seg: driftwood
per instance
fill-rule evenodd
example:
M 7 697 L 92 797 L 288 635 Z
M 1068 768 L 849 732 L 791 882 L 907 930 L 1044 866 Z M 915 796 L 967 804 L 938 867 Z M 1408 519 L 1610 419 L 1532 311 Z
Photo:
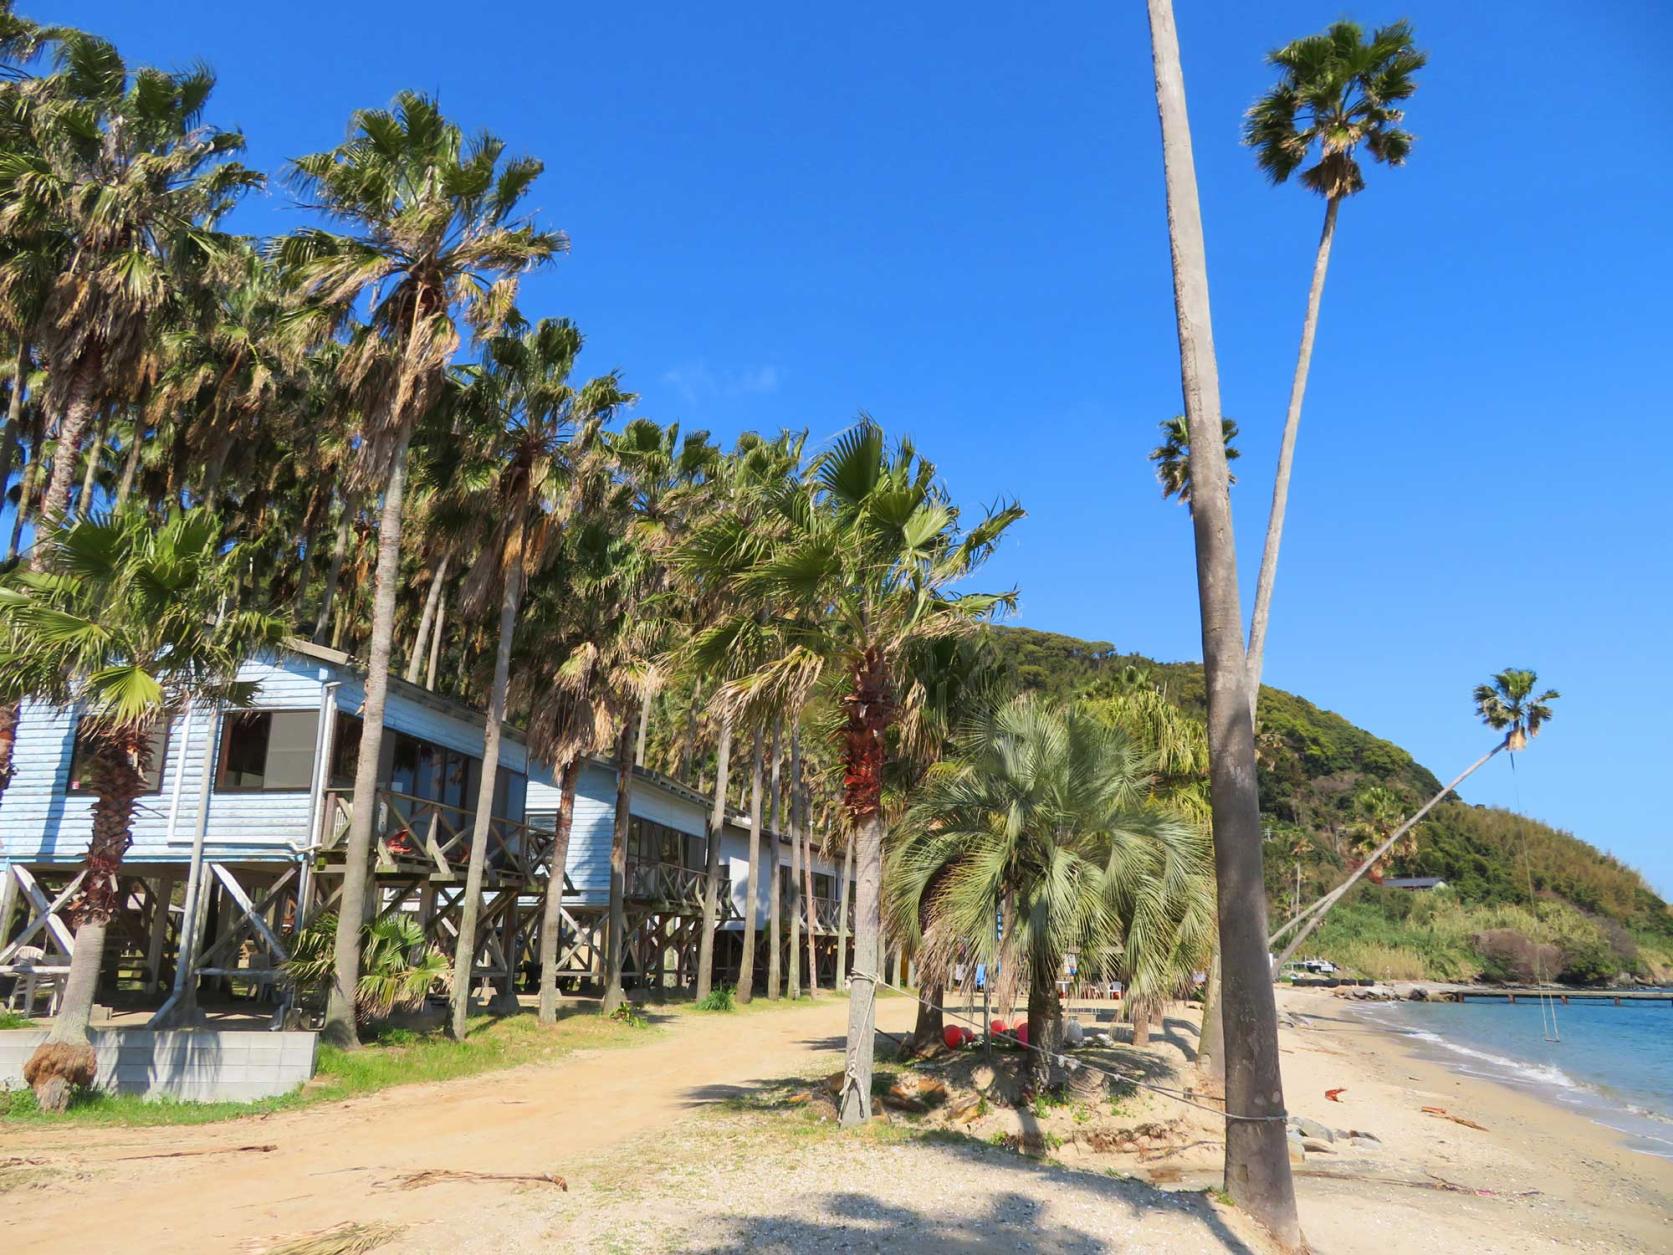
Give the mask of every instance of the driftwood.
M 1478 1131 L 1488 1131 L 1486 1126 L 1469 1119 L 1448 1112 L 1445 1108 L 1426 1106 L 1421 1109 L 1424 1113 L 1439 1117 Z
M 252 1144 L 233 1147 L 215 1148 L 139 1154 L 112 1157 L 117 1161 L 145 1160 L 236 1153 L 270 1153 L 278 1150 L 275 1144 Z
M 568 1191 L 567 1180 L 555 1174 L 539 1174 L 495 1173 L 453 1169 L 430 1169 L 401 1175 L 381 1184 L 379 1188 L 409 1190 L 450 1182 L 490 1182 L 535 1183 L 555 1186 L 561 1190 Z

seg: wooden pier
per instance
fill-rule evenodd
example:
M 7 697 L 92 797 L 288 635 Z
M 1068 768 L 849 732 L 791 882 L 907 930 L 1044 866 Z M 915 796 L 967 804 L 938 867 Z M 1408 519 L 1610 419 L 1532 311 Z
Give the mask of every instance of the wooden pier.
M 1536 1001 L 1543 997 L 1565 1005 L 1572 1001 L 1585 1002 L 1607 1001 L 1616 1007 L 1626 1002 L 1661 1002 L 1673 1007 L 1673 990 L 1555 990 L 1532 988 L 1487 990 L 1468 989 L 1452 990 L 1442 994 L 1430 994 L 1432 999 L 1462 1003 L 1472 1001 L 1491 1001 L 1515 1004 L 1519 999 Z

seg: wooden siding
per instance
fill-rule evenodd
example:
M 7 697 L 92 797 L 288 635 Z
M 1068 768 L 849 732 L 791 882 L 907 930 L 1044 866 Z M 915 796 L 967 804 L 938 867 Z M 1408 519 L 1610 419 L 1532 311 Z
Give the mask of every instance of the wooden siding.
M 0 859 L 23 862 L 73 862 L 83 858 L 90 838 L 92 797 L 67 791 L 75 718 L 72 711 L 29 703 L 22 711 L 14 754 L 15 777 L 0 803 Z M 219 737 L 221 718 L 208 719 L 201 710 L 190 718 L 176 717 L 171 727 L 158 793 L 142 796 L 133 824 L 134 843 L 127 856 L 133 862 L 183 861 L 190 855 L 209 736 Z M 205 841 L 208 855 L 220 860 L 287 860 L 308 843 L 309 791 L 211 792 Z M 364 703 L 364 681 L 346 668 L 299 654 L 286 653 L 276 658 L 255 661 L 242 668 L 240 678 L 261 684 L 252 709 L 319 711 L 326 682 L 337 681 L 337 709 L 358 715 Z M 386 727 L 480 756 L 483 740 L 480 720 L 473 723 L 465 710 L 450 714 L 432 699 L 392 686 L 386 709 Z M 526 771 L 527 751 L 520 739 L 503 738 L 500 763 L 511 770 Z M 168 818 L 178 795 L 178 805 L 172 830 Z

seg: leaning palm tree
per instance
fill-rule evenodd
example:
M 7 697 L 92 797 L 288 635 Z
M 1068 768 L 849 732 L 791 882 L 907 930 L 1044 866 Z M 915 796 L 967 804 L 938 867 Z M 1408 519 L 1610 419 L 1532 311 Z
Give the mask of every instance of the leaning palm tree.
M 1451 781 L 1381 841 L 1343 883 L 1284 923 L 1268 941 L 1272 946 L 1294 928 L 1295 934 L 1275 960 L 1274 971 L 1280 970 L 1331 909 L 1438 804 L 1457 789 L 1462 782 L 1501 752 L 1510 752 L 1514 758 L 1553 716 L 1550 704 L 1561 696 L 1555 689 L 1536 693 L 1538 675 L 1530 669 L 1507 668 L 1474 689 L 1473 698 L 1478 716 L 1486 725 L 1504 734 L 1501 740 Z
M 498 761 L 518 615 L 529 579 L 546 564 L 557 536 L 572 523 L 578 500 L 572 481 L 586 472 L 575 463 L 591 455 L 600 428 L 619 407 L 634 401 L 612 373 L 575 387 L 568 379 L 582 343 L 579 331 L 566 320 L 544 319 L 525 331 L 488 340 L 482 363 L 467 372 L 469 381 L 459 408 L 462 422 L 453 439 L 467 451 L 457 472 L 459 492 L 474 500 L 477 514 L 489 521 L 479 559 L 464 581 L 464 601 L 467 615 L 498 600 L 496 642 L 485 724 L 485 739 L 456 951 L 452 998 L 452 1032 L 461 1041 L 466 1028 L 477 927 L 498 776 Z
M 1190 510 L 1192 492 L 1189 460 L 1190 444 L 1188 425 L 1184 416 L 1176 416 L 1160 423 L 1165 441 L 1150 452 L 1148 458 L 1156 467 L 1156 475 L 1164 498 L 1175 498 Z M 1235 420 L 1222 419 L 1222 428 L 1227 462 L 1238 459 L 1240 453 L 1231 442 L 1240 434 Z M 1236 476 L 1228 473 L 1227 484 L 1236 483 Z
M 309 303 L 291 322 L 296 347 L 327 339 L 349 320 L 358 303 L 370 292 L 369 320 L 355 329 L 338 362 L 338 378 L 361 415 L 359 482 L 382 497 L 369 639 L 361 750 L 356 772 L 335 958 L 337 965 L 324 1027 L 327 1040 L 344 1047 L 356 1044 L 353 1008 L 358 975 L 359 921 L 364 913 L 399 576 L 407 451 L 417 422 L 442 396 L 446 368 L 461 339 L 461 322 L 479 335 L 495 334 L 512 311 L 518 277 L 566 248 L 565 239 L 518 217 L 519 206 L 543 165 L 527 157 L 504 160 L 504 143 L 486 133 L 468 140 L 429 97 L 405 91 L 387 109 L 357 111 L 342 145 L 295 160 L 291 178 L 311 207 L 348 229 L 344 235 L 312 227 L 279 240 L 276 258 Z
M 108 923 L 119 907 L 118 878 L 137 802 L 151 768 L 155 735 L 190 703 L 248 703 L 254 688 L 236 681 L 239 668 L 254 653 L 282 642 L 287 626 L 270 614 L 226 608 L 236 591 L 241 554 L 226 546 L 219 519 L 197 509 L 158 525 L 141 510 L 106 520 L 84 520 L 42 539 L 40 569 L 14 573 L 0 589 L 0 696 L 9 701 L 33 700 L 80 711 L 77 759 L 93 793 L 92 835 L 80 890 L 71 907 L 76 926 L 70 973 L 52 1034 L 30 1059 L 25 1072 L 44 1109 L 63 1110 L 74 1087 L 91 1082 L 96 1064 L 87 1033 Z
M 1184 407 L 1190 431 L 1194 532 L 1208 710 L 1210 769 L 1224 1017 L 1227 1028 L 1225 1189 L 1289 1248 L 1301 1243 L 1286 1141 L 1275 1002 L 1264 947 L 1267 928 L 1257 773 L 1216 360 L 1211 322 L 1207 266 L 1178 39 L 1171 0 L 1147 0 L 1156 94 L 1160 121 Z
M 1028 995 L 1030 1089 L 1045 1089 L 1061 1035 L 1061 1013 L 1056 986 L 1064 956 L 1073 951 L 1092 967 L 1118 961 L 1128 977 L 1129 996 L 1141 1015 L 1181 990 L 1206 952 L 1212 917 L 1212 892 L 1206 843 L 1198 828 L 1153 803 L 1150 794 L 1151 759 L 1131 739 L 1080 708 L 1063 708 L 1024 694 L 975 723 L 958 738 L 960 754 L 930 772 L 902 824 L 905 838 L 891 855 L 887 883 L 891 919 L 909 935 L 922 927 L 920 967 L 943 973 L 956 961 L 981 961 L 1008 981 L 1027 979 Z
M 953 590 L 985 561 L 1006 529 L 1023 514 L 1015 504 L 991 510 L 973 528 L 961 530 L 958 510 L 936 478 L 935 468 L 905 440 L 890 451 L 881 428 L 865 416 L 811 464 L 806 480 L 777 502 L 779 526 L 735 581 L 747 605 L 773 608 L 769 623 L 748 612 L 716 632 L 707 644 L 720 647 L 751 634 L 774 644 L 766 664 L 721 688 L 716 701 L 747 724 L 764 724 L 774 713 L 800 711 L 822 684 L 840 710 L 845 818 L 856 839 L 856 927 L 841 1121 L 855 1125 L 870 1117 L 876 985 L 880 975 L 880 900 L 885 825 L 882 790 L 889 732 L 915 700 L 903 665 L 914 642 L 971 631 L 1014 601 L 1014 594 L 960 594 Z
M 1281 71 L 1278 83 L 1247 112 L 1244 141 L 1255 150 L 1258 164 L 1274 184 L 1284 183 L 1298 171 L 1302 184 L 1326 199 L 1324 222 L 1317 250 L 1283 435 L 1249 635 L 1248 662 L 1251 709 L 1257 698 L 1296 441 L 1326 273 L 1341 201 L 1363 190 L 1364 179 L 1356 154 L 1361 145 L 1377 161 L 1393 166 L 1405 164 L 1415 138 L 1401 126 L 1405 115 L 1398 105 L 1416 91 L 1415 73 L 1426 64 L 1427 55 L 1415 47 L 1411 25 L 1403 20 L 1375 30 L 1367 42 L 1360 25 L 1343 19 L 1321 33 L 1292 42 L 1270 54 L 1269 63 Z

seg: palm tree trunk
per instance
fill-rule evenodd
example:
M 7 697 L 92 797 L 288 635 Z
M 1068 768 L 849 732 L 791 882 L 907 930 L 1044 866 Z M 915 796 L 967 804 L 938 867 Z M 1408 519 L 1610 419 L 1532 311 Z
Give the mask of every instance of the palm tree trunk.
M 689 784 L 690 769 L 698 734 L 697 722 L 701 693 L 701 684 L 694 684 L 687 712 L 685 727 L 678 758 L 677 779 L 682 783 Z
M 625 903 L 626 876 L 631 815 L 631 793 L 633 774 L 632 742 L 630 729 L 624 724 L 618 736 L 615 810 L 612 839 L 609 914 L 606 954 L 606 985 L 601 1008 L 604 1015 L 612 1014 L 626 1001 L 623 986 L 627 944 L 627 923 Z
M 62 524 L 68 508 L 72 477 L 76 467 L 76 455 L 96 412 L 96 377 L 91 369 L 80 369 L 72 376 L 66 395 L 64 412 L 60 420 L 52 469 L 37 518 L 36 535 L 36 552 L 41 553 L 40 540 L 43 534 Z
M 1212 1091 L 1223 1094 L 1225 1078 L 1225 1044 L 1220 956 L 1216 946 L 1212 956 L 1204 993 L 1204 1006 L 1198 1046 L 1198 1070 Z
M 8 403 L 7 417 L 4 435 L 0 440 L 0 494 L 3 494 L 9 483 L 22 432 L 23 403 L 30 360 L 30 353 L 28 343 L 20 337 L 14 359 L 14 372 Z
M 131 495 L 143 451 L 144 433 L 143 421 L 136 414 L 124 456 L 123 463 L 114 500 L 114 508 L 118 513 L 124 509 Z
M 1300 930 L 1274 961 L 1272 971 L 1276 974 L 1323 919 L 1330 909 L 1365 875 L 1435 806 L 1458 787 L 1462 782 L 1508 746 L 1508 738 L 1482 756 L 1451 781 L 1397 828 L 1364 860 L 1342 884 L 1280 927 L 1268 941 L 1268 945 L 1274 945 L 1291 928 L 1301 925 Z
M 771 744 L 769 794 L 771 801 L 771 821 L 767 843 L 768 853 L 766 870 L 768 879 L 768 998 L 776 1002 L 782 992 L 782 893 L 779 854 L 782 829 L 781 754 L 782 720 L 775 721 Z
M 520 567 L 521 537 L 518 533 L 507 539 L 507 553 L 516 556 L 503 580 L 494 671 L 485 723 L 484 747 L 473 824 L 466 884 L 455 954 L 451 1026 L 454 1039 L 463 1042 L 468 1016 L 477 940 L 477 930 L 488 849 L 493 830 L 493 814 L 502 730 L 505 717 L 511 658 L 521 591 Z M 501 995 L 515 996 L 510 980 Z
M 548 881 L 543 907 L 539 957 L 540 964 L 539 1023 L 548 1026 L 556 1023 L 558 946 L 562 914 L 562 896 L 578 778 L 582 767 L 578 758 L 562 765 L 559 807 L 555 822 L 554 842 L 549 864 Z
M 1258 700 L 1272 594 L 1286 512 L 1293 457 L 1332 242 L 1341 197 L 1328 197 L 1323 228 L 1317 249 L 1304 323 L 1282 439 L 1249 636 L 1247 664 L 1250 708 L 1252 719 Z
M 850 904 L 852 897 L 855 840 L 850 837 L 844 844 L 844 860 L 839 880 L 838 907 L 838 942 L 836 954 L 833 989 L 840 993 L 847 982 Z
M 944 1021 L 945 986 L 938 984 L 932 984 L 920 988 L 916 1020 L 910 1043 L 911 1052 L 915 1055 L 923 1055 L 943 1041 Z
M 885 822 L 881 798 L 888 702 L 887 674 L 880 649 L 869 646 L 853 664 L 850 694 L 844 698 L 844 803 L 852 819 L 850 827 L 859 846 L 855 854 L 857 880 L 854 965 L 850 981 L 845 1074 L 840 1109 L 840 1123 L 847 1128 L 870 1120 L 875 1037 L 876 986 L 881 974 L 881 880 Z
M 429 634 L 436 619 L 436 613 L 451 557 L 451 552 L 446 552 L 437 565 L 427 592 L 420 620 L 404 678 L 408 683 L 416 684 L 425 661 Z
M 76 512 L 79 517 L 85 518 L 89 515 L 101 457 L 106 436 L 107 423 L 101 422 L 95 428 L 85 456 L 85 470 L 79 493 L 76 499 Z
M 206 470 L 200 501 L 207 508 L 214 509 L 218 501 L 220 485 L 224 474 L 226 462 L 233 446 L 234 436 L 228 432 L 218 436 Z
M 425 680 L 425 688 L 431 691 L 435 690 L 439 665 L 442 653 L 448 605 L 446 590 L 444 588 L 437 610 L 436 621 L 431 633 Z
M 119 907 L 118 875 L 129 843 L 132 821 L 149 756 L 150 726 L 139 726 L 95 752 L 89 765 L 96 797 L 92 810 L 92 835 L 85 866 L 85 881 L 76 908 L 78 916 L 69 973 L 52 1032 L 26 1063 L 23 1073 L 43 1110 L 61 1112 L 67 1107 L 74 1088 L 91 1084 L 96 1073 L 96 1058 L 88 1033 L 109 921 Z
M 801 997 L 801 925 L 803 902 L 802 889 L 803 866 L 800 817 L 797 795 L 801 769 L 799 719 L 793 723 L 791 737 L 788 808 L 791 846 L 790 892 L 788 915 L 789 933 L 787 952 L 788 956 L 788 995 L 792 1000 Z
M 1027 1001 L 1027 1024 L 1030 1049 L 1027 1053 L 1024 1071 L 1026 1089 L 1037 1094 L 1046 1091 L 1051 1083 L 1051 1057 L 1060 1050 L 1061 1026 L 1061 1009 L 1056 986 L 1056 968 L 1030 971 Z
M 750 782 L 750 844 L 738 986 L 736 993 L 738 1002 L 747 1003 L 753 999 L 754 955 L 757 932 L 757 918 L 762 818 L 762 784 L 764 728 L 758 725 L 753 733 Z
M 400 553 L 407 452 L 411 434 L 410 422 L 399 430 L 381 512 L 366 686 L 351 819 L 346 840 L 342 893 L 335 940 L 334 978 L 329 992 L 322 1036 L 327 1043 L 345 1049 L 359 1047 L 355 1018 L 355 996 L 359 978 L 361 929 L 370 903 L 368 888 L 372 834 L 378 808 L 379 771 L 394 634 L 396 596 L 400 579 Z
M 1194 530 L 1209 720 L 1211 793 L 1227 1045 L 1225 1189 L 1289 1250 L 1302 1245 L 1288 1155 L 1275 1005 L 1266 948 L 1266 911 L 1257 780 L 1216 361 L 1213 344 L 1207 270 L 1182 71 L 1171 0 L 1148 0 L 1156 91 L 1161 126 L 1183 393 L 1190 432 Z
M 705 874 L 702 929 L 700 938 L 695 997 L 700 1000 L 708 996 L 712 990 L 714 951 L 719 912 L 721 838 L 724 828 L 732 729 L 730 718 L 723 715 L 717 748 L 717 778 L 713 793 L 706 837 Z
M 634 762 L 636 766 L 643 767 L 645 763 L 650 713 L 651 697 L 647 694 L 641 701 L 638 717 L 637 734 Z
M 312 639 L 315 644 L 323 643 L 330 634 L 332 620 L 331 613 L 341 580 L 341 575 L 349 544 L 355 504 L 351 497 L 346 496 L 341 500 L 339 521 L 334 544 L 334 550 L 327 574 Z
M 44 439 L 38 439 L 33 442 L 20 484 L 19 496 L 4 561 L 9 563 L 17 557 L 23 528 L 28 519 L 37 481 L 45 443 Z

